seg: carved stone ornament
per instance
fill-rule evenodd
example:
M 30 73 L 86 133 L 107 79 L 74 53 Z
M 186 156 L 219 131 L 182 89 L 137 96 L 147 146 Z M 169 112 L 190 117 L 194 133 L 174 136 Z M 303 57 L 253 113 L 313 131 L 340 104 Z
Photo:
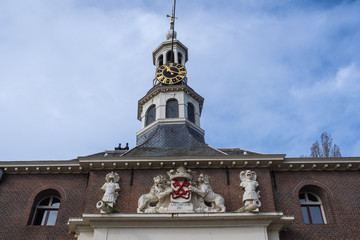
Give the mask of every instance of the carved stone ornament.
M 196 172 L 186 169 L 182 165 L 179 168 L 171 170 L 167 173 L 170 180 L 166 180 L 164 176 L 160 176 L 154 177 L 154 184 L 151 188 L 149 193 L 142 195 L 139 199 L 137 213 L 183 213 L 206 212 L 225 212 L 226 209 L 224 205 L 224 198 L 218 194 L 214 193 L 211 187 L 208 175 L 200 174 L 197 182 L 192 180 Z
M 258 212 L 261 205 L 261 203 L 259 199 L 260 197 L 260 191 L 256 191 L 259 186 L 258 182 L 256 180 L 257 176 L 255 172 L 250 170 L 245 170 L 247 171 L 241 171 L 240 174 L 240 181 L 241 179 L 240 187 L 244 188 L 245 190 L 244 194 L 243 195 L 243 200 L 244 206 L 236 211 L 237 212 Z
M 99 211 L 102 213 L 112 213 L 117 212 L 115 208 L 114 210 L 114 206 L 116 203 L 117 198 L 119 195 L 120 187 L 118 183 L 118 182 L 120 178 L 119 174 L 112 172 L 107 174 L 105 178 L 106 182 L 101 188 L 104 192 L 104 193 L 103 197 L 101 201 L 97 202 L 97 208 L 101 210 Z

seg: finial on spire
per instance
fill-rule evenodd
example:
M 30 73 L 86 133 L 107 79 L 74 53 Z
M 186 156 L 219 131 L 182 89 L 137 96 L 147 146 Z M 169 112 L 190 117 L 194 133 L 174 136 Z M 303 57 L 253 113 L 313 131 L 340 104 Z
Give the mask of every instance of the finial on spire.
M 177 17 L 175 15 L 176 4 L 176 0 L 174 0 L 172 10 L 172 15 L 170 16 L 168 15 L 166 16 L 171 18 L 170 25 L 170 29 L 169 33 L 170 31 L 172 35 L 171 38 L 172 42 L 171 43 L 171 62 L 174 63 L 174 54 L 173 49 L 175 34 L 174 26 L 175 24 L 175 19 L 177 19 Z M 168 40 L 168 37 L 167 38 Z
M 179 19 L 175 16 L 176 2 L 176 0 L 174 0 L 172 10 L 172 14 L 171 16 L 169 15 L 166 16 L 171 18 L 170 23 L 170 30 L 174 30 L 175 20 L 175 19 Z

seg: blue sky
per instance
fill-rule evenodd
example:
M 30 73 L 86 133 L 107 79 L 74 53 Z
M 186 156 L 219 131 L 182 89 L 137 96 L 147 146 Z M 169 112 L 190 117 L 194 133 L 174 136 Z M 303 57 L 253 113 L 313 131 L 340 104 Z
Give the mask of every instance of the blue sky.
M 263 153 L 283 153 L 290 157 L 309 155 L 311 144 L 325 131 L 331 134 L 335 143 L 339 145 L 343 156 L 360 156 L 360 1 L 281 0 L 277 1 L 253 0 L 178 0 L 176 29 L 179 40 L 189 48 L 188 75 L 188 84 L 205 98 L 201 122 L 207 143 L 214 147 L 237 147 Z M 66 160 L 114 148 L 117 144 L 129 142 L 131 147 L 135 146 L 136 133 L 140 128 L 140 123 L 137 119 L 137 102 L 152 86 L 155 68 L 152 64 L 152 51 L 162 42 L 169 27 L 169 20 L 164 16 L 171 13 L 172 0 L 134 0 L 130 1 L 116 0 L 51 0 L 0 0 L 0 160 Z

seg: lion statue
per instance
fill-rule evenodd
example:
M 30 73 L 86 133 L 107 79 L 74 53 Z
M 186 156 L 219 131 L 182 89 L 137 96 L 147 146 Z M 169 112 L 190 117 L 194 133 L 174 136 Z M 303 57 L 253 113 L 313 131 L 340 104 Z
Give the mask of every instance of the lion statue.
M 157 176 L 153 178 L 154 182 L 153 186 L 151 187 L 150 192 L 141 196 L 138 201 L 138 205 L 137 212 L 140 213 L 157 213 L 162 212 L 167 210 L 163 209 L 163 207 L 166 200 L 165 198 L 172 192 L 172 189 L 167 185 L 169 185 L 166 180 L 163 176 Z
M 221 195 L 214 193 L 214 192 L 211 187 L 209 179 L 210 177 L 206 175 L 202 174 L 200 174 L 196 186 L 197 187 L 191 186 L 189 188 L 191 191 L 196 193 L 202 197 L 201 201 L 204 203 L 203 206 L 205 212 L 224 212 L 226 211 L 226 207 L 224 205 L 224 199 Z M 207 206 L 211 204 L 211 207 Z M 211 203 L 207 205 L 206 203 Z

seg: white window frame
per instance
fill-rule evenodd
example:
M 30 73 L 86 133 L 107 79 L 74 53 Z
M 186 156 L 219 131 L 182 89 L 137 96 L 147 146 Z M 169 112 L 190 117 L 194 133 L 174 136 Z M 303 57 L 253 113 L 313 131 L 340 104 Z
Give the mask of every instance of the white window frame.
M 59 210 L 61 203 L 61 199 L 57 196 L 53 195 L 49 195 L 42 198 L 37 202 L 36 207 L 34 210 L 34 213 L 31 226 L 32 225 L 35 226 L 55 226 L 58 218 Z M 35 224 L 36 219 L 38 215 L 39 210 L 57 210 L 57 213 L 55 223 L 54 225 L 48 225 L 48 218 L 49 216 L 46 217 L 46 224 Z M 50 198 L 49 203 L 47 206 L 41 205 L 39 204 L 44 200 L 48 198 Z M 59 200 L 59 206 L 51 206 L 53 203 L 54 198 L 57 198 L 55 199 Z M 48 212 L 47 214 L 49 214 Z
M 312 192 L 304 191 L 299 193 L 299 201 L 300 199 L 300 194 L 304 194 L 305 198 L 305 202 L 301 202 L 300 200 L 301 207 L 306 206 L 320 206 L 321 215 L 323 220 L 323 224 L 327 224 L 326 216 L 325 215 L 323 205 L 320 197 L 316 194 Z M 309 193 L 317 198 L 317 202 L 311 201 L 309 200 L 308 195 Z M 311 224 L 315 224 L 313 223 L 308 223 Z M 308 216 L 311 217 L 311 216 L 312 215 Z

